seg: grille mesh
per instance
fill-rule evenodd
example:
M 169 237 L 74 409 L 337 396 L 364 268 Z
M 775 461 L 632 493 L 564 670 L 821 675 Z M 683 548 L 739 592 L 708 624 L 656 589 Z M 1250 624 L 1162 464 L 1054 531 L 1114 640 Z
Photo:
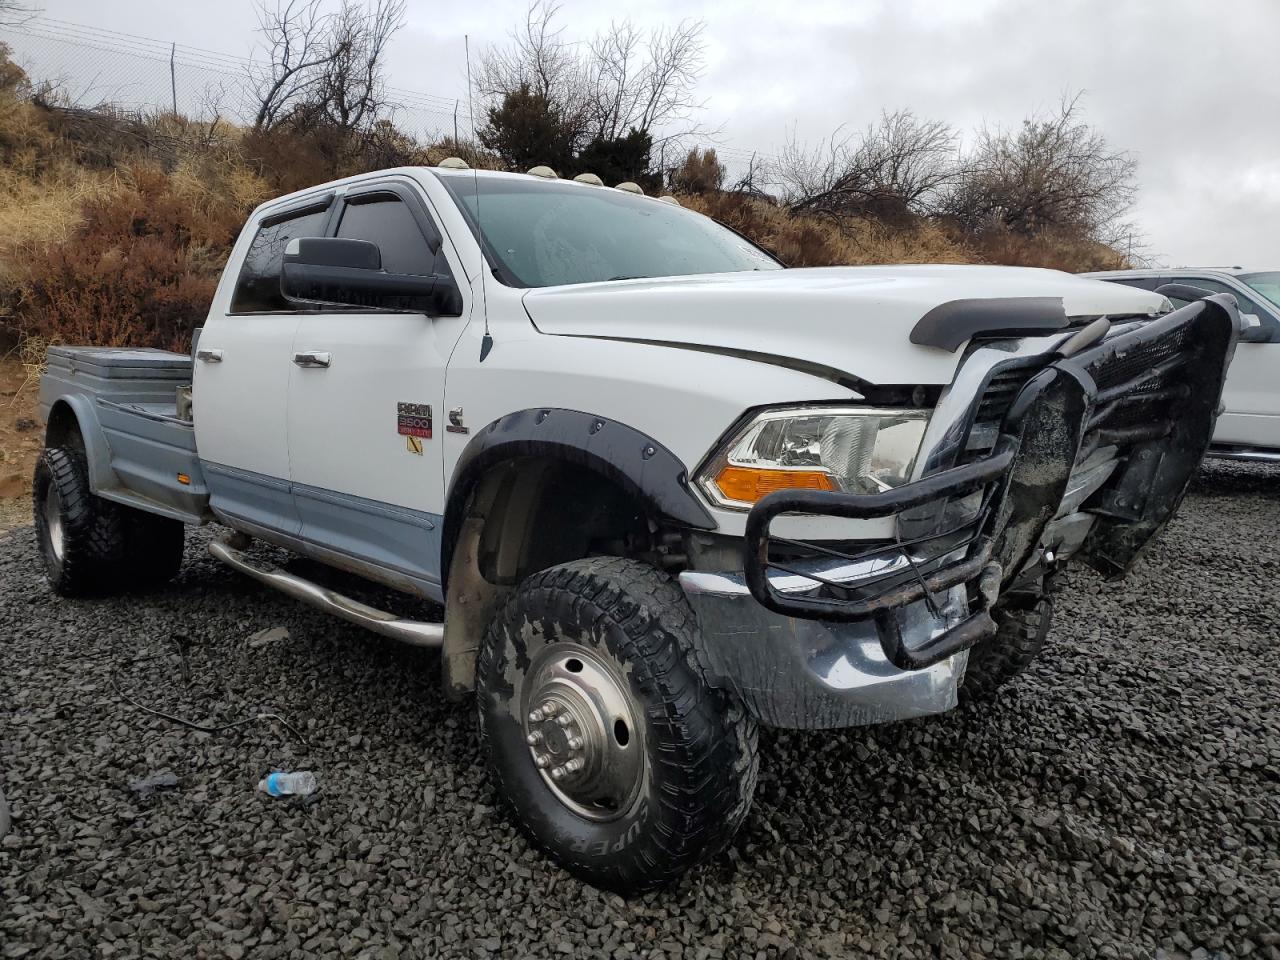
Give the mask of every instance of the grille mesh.
M 1188 327 L 1180 327 L 1170 335 L 1119 355 L 1101 359 L 1088 366 L 1100 389 L 1105 390 L 1138 378 L 1154 367 L 1184 351 L 1189 335 Z

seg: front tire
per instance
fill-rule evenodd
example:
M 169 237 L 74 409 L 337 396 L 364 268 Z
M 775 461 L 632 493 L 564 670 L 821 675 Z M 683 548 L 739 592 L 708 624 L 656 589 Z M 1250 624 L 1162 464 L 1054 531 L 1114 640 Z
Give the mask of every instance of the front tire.
M 748 812 L 758 769 L 755 722 L 728 693 L 708 686 L 694 658 L 695 618 L 680 589 L 672 580 L 645 564 L 618 558 L 593 558 L 560 565 L 528 577 L 491 624 L 476 665 L 480 737 L 497 791 L 505 797 L 523 831 L 575 875 L 596 885 L 628 894 L 665 883 L 727 846 Z
M 1052 599 L 1047 594 L 1034 600 L 1029 606 L 998 608 L 992 612 L 998 628 L 996 635 L 970 648 L 965 675 L 959 691 L 961 702 L 984 702 L 994 700 L 1000 688 L 1024 671 L 1036 658 L 1044 646 L 1052 621 Z

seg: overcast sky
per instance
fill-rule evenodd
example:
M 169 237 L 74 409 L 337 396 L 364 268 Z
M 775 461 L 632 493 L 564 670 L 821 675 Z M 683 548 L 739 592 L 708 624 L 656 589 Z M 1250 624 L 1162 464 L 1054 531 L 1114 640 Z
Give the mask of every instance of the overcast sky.
M 905 108 L 969 131 L 982 124 L 1012 126 L 1029 114 L 1054 108 L 1064 93 L 1084 91 L 1084 117 L 1139 160 L 1139 200 L 1132 214 L 1146 240 L 1146 254 L 1161 265 L 1200 263 L 1280 268 L 1280 0 L 797 0 L 768 4 L 728 0 L 649 0 L 631 5 L 565 0 L 560 16 L 569 37 L 587 37 L 612 19 L 630 18 L 639 25 L 673 23 L 689 15 L 706 21 L 707 66 L 698 92 L 707 100 L 706 121 L 730 150 L 775 152 L 791 134 L 814 143 L 842 124 L 858 130 L 886 110 Z M 470 34 L 473 56 L 488 43 L 501 42 L 524 15 L 526 0 L 409 0 L 408 24 L 394 41 L 388 61 L 392 85 L 445 98 L 465 97 L 464 34 Z M 243 56 L 252 53 L 256 23 L 253 0 L 43 0 L 46 17 Z M 35 52 L 59 46 L 48 39 Z

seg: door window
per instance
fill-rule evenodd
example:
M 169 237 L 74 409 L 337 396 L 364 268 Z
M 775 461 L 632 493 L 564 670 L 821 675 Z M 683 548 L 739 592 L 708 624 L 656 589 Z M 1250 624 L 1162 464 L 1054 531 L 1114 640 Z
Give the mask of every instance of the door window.
M 1172 282 L 1198 287 L 1214 293 L 1228 293 L 1234 296 L 1238 302 L 1240 312 L 1244 314 L 1252 314 L 1264 319 L 1267 315 L 1266 311 L 1262 310 L 1256 302 L 1235 288 L 1215 279 L 1196 277 L 1174 277 Z M 1183 306 L 1187 301 L 1170 299 L 1177 308 Z
M 383 269 L 390 273 L 416 275 L 449 275 L 449 269 L 441 245 L 433 251 L 413 213 L 402 199 L 392 194 L 375 194 L 370 196 L 353 198 L 346 203 L 336 235 L 340 238 L 367 240 L 377 244 L 381 253 Z
M 289 240 L 299 237 L 322 237 L 329 206 L 324 205 L 265 219 L 259 228 L 245 257 L 232 298 L 231 313 L 238 314 L 297 310 L 280 293 L 280 277 L 284 252 Z
M 1150 291 L 1154 291 L 1158 287 L 1164 283 L 1168 282 L 1167 278 L 1148 276 L 1142 277 L 1119 277 L 1113 278 L 1109 277 L 1104 278 L 1120 284 Z

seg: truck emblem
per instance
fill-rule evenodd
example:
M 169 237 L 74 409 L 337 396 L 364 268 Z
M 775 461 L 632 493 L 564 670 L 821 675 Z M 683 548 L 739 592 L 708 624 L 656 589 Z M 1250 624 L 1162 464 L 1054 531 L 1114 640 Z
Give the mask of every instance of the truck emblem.
M 469 427 L 465 426 L 463 422 L 463 408 L 459 406 L 451 409 L 449 413 L 449 422 L 446 426 L 446 431 L 451 433 L 462 434 L 469 434 Z
M 430 405 L 405 402 L 398 402 L 397 407 L 397 428 L 400 435 L 422 439 L 432 439 L 432 410 Z

